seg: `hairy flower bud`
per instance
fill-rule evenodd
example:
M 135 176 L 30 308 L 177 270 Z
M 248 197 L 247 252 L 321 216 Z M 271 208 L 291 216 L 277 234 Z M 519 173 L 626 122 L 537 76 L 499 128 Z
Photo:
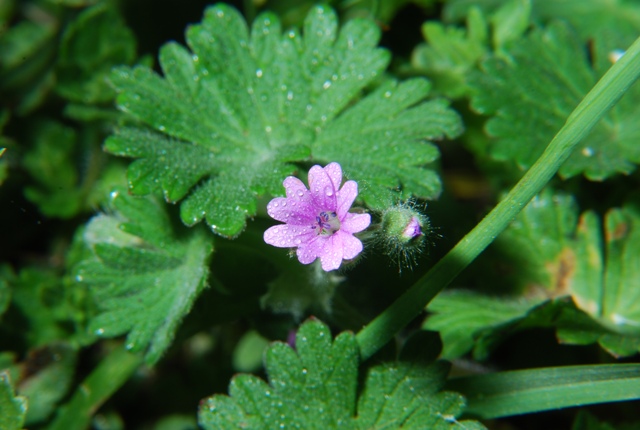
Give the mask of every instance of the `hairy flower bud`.
M 428 218 L 417 210 L 411 202 L 395 205 L 387 209 L 382 213 L 381 218 L 380 228 L 378 232 L 378 241 L 384 248 L 384 252 L 398 262 L 400 269 L 404 266 L 411 267 L 416 261 L 417 256 L 422 253 L 431 231 L 431 226 Z

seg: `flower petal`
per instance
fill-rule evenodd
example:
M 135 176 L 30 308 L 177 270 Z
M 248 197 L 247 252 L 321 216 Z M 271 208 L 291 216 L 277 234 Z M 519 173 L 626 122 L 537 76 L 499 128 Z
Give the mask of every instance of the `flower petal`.
M 336 270 L 340 267 L 343 257 L 343 240 L 344 234 L 334 234 L 326 239 L 319 255 L 321 261 L 322 269 L 326 271 Z
M 308 241 L 302 243 L 298 248 L 296 252 L 299 261 L 303 264 L 309 264 L 316 260 L 322 251 L 326 238 L 319 236 L 315 236 Z
M 300 200 L 305 200 L 310 201 L 311 197 L 308 190 L 306 185 L 299 179 L 292 176 L 288 176 L 283 182 L 285 189 L 287 198 L 292 198 Z
M 344 233 L 341 232 L 343 253 L 343 258 L 349 260 L 355 258 L 363 249 L 363 245 L 361 241 L 357 238 L 350 234 Z
M 356 182 L 351 180 L 346 182 L 341 189 L 337 192 L 337 207 L 336 212 L 341 220 L 349 210 L 358 194 L 358 187 Z
M 309 182 L 310 192 L 313 200 L 313 204 L 318 211 L 328 211 L 335 212 L 337 206 L 336 201 L 338 188 L 334 185 L 333 180 L 327 172 L 321 167 L 317 165 L 311 168 L 309 172 Z M 335 176 L 335 171 L 331 173 Z
M 281 224 L 279 225 L 273 226 L 266 230 L 264 234 L 264 241 L 270 245 L 283 248 L 292 247 L 298 247 L 313 240 L 316 236 L 315 232 L 308 226 L 302 226 L 287 224 Z
M 279 221 L 295 225 L 311 225 L 315 222 L 316 213 L 309 204 L 297 201 L 295 199 L 278 197 L 271 200 L 267 206 L 267 213 L 273 218 Z
M 324 167 L 325 173 L 329 176 L 336 191 L 339 189 L 342 182 L 342 170 L 340 164 L 336 162 L 333 162 Z
M 371 218 L 369 214 L 360 214 L 348 213 L 342 221 L 341 224 L 341 231 L 351 234 L 360 232 L 367 228 L 371 222 Z

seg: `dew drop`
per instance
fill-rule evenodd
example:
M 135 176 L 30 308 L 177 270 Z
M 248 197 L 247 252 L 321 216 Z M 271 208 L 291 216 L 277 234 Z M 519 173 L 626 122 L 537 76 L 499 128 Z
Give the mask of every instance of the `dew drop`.
M 333 196 L 334 192 L 332 188 L 332 187 L 327 186 L 326 188 L 325 186 L 325 195 L 329 197 Z
M 271 133 L 272 131 L 272 127 L 270 126 L 266 126 L 265 128 L 265 132 L 267 133 Z
M 295 193 L 300 197 L 302 197 L 304 194 L 302 190 L 299 190 Z
M 287 96 L 287 100 L 289 100 L 289 101 L 293 100 L 293 93 L 292 91 L 288 91 Z
M 256 75 L 256 77 L 261 78 L 263 76 L 263 72 L 262 69 L 257 69 L 255 73 Z
M 286 207 L 287 206 L 287 202 L 285 201 L 283 201 L 282 204 L 283 207 Z
M 323 85 L 323 89 L 328 89 L 331 85 L 331 81 L 325 81 Z
M 104 329 L 102 328 L 97 328 L 99 329 L 95 330 L 95 334 L 98 336 L 102 336 L 104 333 Z
M 385 97 L 387 98 L 391 97 L 392 94 L 391 91 L 386 91 L 384 94 Z

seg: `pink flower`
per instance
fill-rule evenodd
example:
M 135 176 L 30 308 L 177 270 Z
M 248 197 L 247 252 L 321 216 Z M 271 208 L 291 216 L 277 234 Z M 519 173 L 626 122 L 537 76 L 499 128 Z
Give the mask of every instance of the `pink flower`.
M 272 218 L 285 223 L 271 227 L 264 232 L 264 241 L 271 245 L 284 248 L 295 247 L 299 261 L 303 264 L 309 264 L 320 258 L 323 271 L 328 271 L 338 269 L 343 259 L 348 260 L 355 258 L 363 249 L 362 242 L 352 235 L 367 228 L 371 222 L 369 214 L 355 214 L 347 212 L 358 194 L 356 181 L 348 181 L 339 189 L 342 179 L 341 165 L 334 162 L 323 168 L 317 165 L 312 167 L 309 172 L 309 189 L 296 177 L 287 177 L 283 182 L 287 197 L 274 198 L 267 206 L 268 213 Z

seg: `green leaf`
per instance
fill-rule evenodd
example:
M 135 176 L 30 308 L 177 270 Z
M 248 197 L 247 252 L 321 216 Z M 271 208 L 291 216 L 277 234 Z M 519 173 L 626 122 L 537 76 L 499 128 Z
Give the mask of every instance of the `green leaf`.
M 496 239 L 494 249 L 498 255 L 494 257 L 499 270 L 511 285 L 512 291 L 539 295 L 539 290 L 544 290 L 547 296 L 565 295 L 576 264 L 574 255 L 582 249 L 573 243 L 578 219 L 578 207 L 572 195 L 554 192 L 550 189 L 546 189 L 532 200 L 502 234 Z
M 76 362 L 76 349 L 67 344 L 57 343 L 30 351 L 25 361 L 20 365 L 29 370 L 29 375 L 19 383 L 19 393 L 29 399 L 29 408 L 27 412 L 25 424 L 29 426 L 43 422 L 54 412 L 58 404 L 67 394 L 73 380 Z
M 62 37 L 59 54 L 57 58 L 57 80 L 56 91 L 64 97 L 72 101 L 87 103 L 105 102 L 111 100 L 115 97 L 115 92 L 109 85 L 107 79 L 113 66 L 131 64 L 136 56 L 136 45 L 134 35 L 126 26 L 115 7 L 106 3 L 102 3 L 82 11 L 77 17 L 66 29 Z
M 424 328 L 440 331 L 444 342 L 444 356 L 448 358 L 459 357 L 473 348 L 475 358 L 484 359 L 490 350 L 506 336 L 531 327 L 555 327 L 559 341 L 571 344 L 588 344 L 597 342 L 613 356 L 626 356 L 635 354 L 640 349 L 640 271 L 636 259 L 640 252 L 640 215 L 637 207 L 631 205 L 609 211 L 605 219 L 606 229 L 602 232 L 597 214 L 586 211 L 578 220 L 576 204 L 571 197 L 546 190 L 527 206 L 505 232 L 496 239 L 497 254 L 492 257 L 499 273 L 511 283 L 514 291 L 522 292 L 527 299 L 514 297 L 497 298 L 475 293 L 456 292 L 440 294 L 428 308 L 433 313 L 424 324 Z M 541 300 L 548 297 L 562 297 L 570 295 L 575 304 L 561 299 L 541 304 Z M 481 261 L 486 266 L 493 260 Z
M 4 372 L 0 372 L 0 428 L 8 430 L 21 430 L 24 423 L 27 410 L 27 399 L 24 397 L 15 395 L 14 390 L 9 379 L 8 373 Z
M 23 268 L 18 274 L 14 274 L 8 266 L 0 267 L 0 282 L 8 285 L 11 295 L 11 300 L 8 310 L 3 316 L 0 335 L 3 339 L 24 342 L 28 348 L 32 348 L 44 346 L 64 340 L 76 344 L 85 344 L 88 340 L 84 332 L 84 324 L 86 316 L 86 303 L 83 291 L 69 287 L 56 271 L 30 267 Z
M 495 138 L 490 144 L 489 151 L 493 159 L 513 162 L 523 169 L 532 165 L 581 99 L 596 82 L 597 74 L 589 63 L 584 45 L 569 28 L 557 22 L 542 30 L 535 30 L 524 39 L 512 44 L 507 52 L 509 59 L 494 56 L 482 63 L 482 71 L 471 80 L 475 93 L 471 106 L 480 113 L 491 116 L 486 126 L 487 133 Z M 636 144 L 640 133 L 637 120 L 639 105 L 631 101 L 637 99 L 637 84 L 606 117 L 598 124 L 559 170 L 559 174 L 565 178 L 581 174 L 592 180 L 603 180 L 617 173 L 628 174 L 635 169 L 635 163 L 640 162 L 640 147 Z
M 78 187 L 79 177 L 75 161 L 75 153 L 77 149 L 77 137 L 74 129 L 53 121 L 41 121 L 33 124 L 29 139 L 34 147 L 24 157 L 23 164 L 26 169 L 36 181 L 37 186 L 26 186 L 25 191 L 25 197 L 39 206 L 42 213 L 51 217 L 69 218 L 77 214 L 82 204 L 82 192 Z
M 518 39 L 523 35 L 530 23 L 531 4 L 531 0 L 511 0 L 502 5 L 491 17 L 491 22 L 493 30 L 492 39 L 493 37 L 493 45 L 497 50 L 504 49 L 509 43 Z
M 147 363 L 155 363 L 170 345 L 181 320 L 190 310 L 195 300 L 206 285 L 208 273 L 208 261 L 212 251 L 211 240 L 203 230 L 197 229 L 186 231 L 184 227 L 172 225 L 165 205 L 156 199 L 131 197 L 125 192 L 113 191 L 111 204 L 114 213 L 98 215 L 90 221 L 84 234 L 85 242 L 93 251 L 92 257 L 81 262 L 76 268 L 76 278 L 89 287 L 100 313 L 90 322 L 90 329 L 99 336 L 112 337 L 128 333 L 126 347 L 132 351 L 145 351 Z
M 488 25 L 484 16 L 476 9 L 471 9 L 467 18 L 467 30 L 454 26 L 448 26 L 436 21 L 425 22 L 422 26 L 422 33 L 426 43 L 418 45 L 412 53 L 411 62 L 413 68 L 433 80 L 435 91 L 452 98 L 458 98 L 468 95 L 470 90 L 468 79 L 469 72 L 475 67 L 477 63 L 488 51 Z
M 493 297 L 469 291 L 453 290 L 441 293 L 429 304 L 428 311 L 434 313 L 428 317 L 423 325 L 423 329 L 438 331 L 442 337 L 443 345 L 442 357 L 446 359 L 452 359 L 460 357 L 473 350 L 474 358 L 478 360 L 486 359 L 486 355 L 494 345 L 486 345 L 482 343 L 481 336 L 489 331 L 501 332 L 507 326 L 524 317 L 534 304 L 534 301 Z
M 216 395 L 205 400 L 200 408 L 199 423 L 205 429 L 217 429 L 248 428 L 255 429 L 292 427 L 312 429 L 343 428 L 351 429 L 392 428 L 416 429 L 421 428 L 450 428 L 465 405 L 462 397 L 454 393 L 440 392 L 449 368 L 444 363 L 402 362 L 375 366 L 368 372 L 360 398 L 357 399 L 358 346 L 352 333 L 341 333 L 332 343 L 329 328 L 318 320 L 310 320 L 301 326 L 296 337 L 296 350 L 283 343 L 275 343 L 267 350 L 266 361 L 269 384 L 252 375 L 237 375 L 232 381 L 229 388 L 230 396 Z M 484 427 L 474 422 L 464 422 L 469 428 L 480 429 Z
M 42 10 L 44 19 L 37 19 L 31 15 L 26 15 L 24 20 L 14 17 L 17 23 L 0 34 L 0 89 L 3 93 L 3 101 L 12 101 L 18 114 L 28 113 L 40 104 L 53 86 L 55 82 L 55 76 L 51 67 L 55 57 L 56 41 L 55 36 L 59 23 L 56 17 Z
M 241 337 L 233 352 L 232 361 L 234 370 L 241 372 L 250 372 L 258 370 L 262 367 L 262 359 L 263 353 L 269 342 L 256 331 L 254 330 L 250 330 Z
M 460 118 L 441 101 L 424 102 L 429 85 L 421 79 L 401 83 L 387 81 L 363 98 L 363 91 L 381 75 L 390 60 L 387 51 L 376 47 L 381 32 L 372 21 L 353 19 L 339 29 L 335 12 L 326 6 L 315 6 L 306 18 L 302 37 L 297 30 L 282 32 L 279 20 L 272 14 L 264 14 L 257 18 L 250 31 L 237 11 L 225 4 L 208 8 L 202 23 L 189 28 L 186 37 L 191 52 L 176 43 L 165 44 L 160 53 L 161 77 L 144 67 L 118 69 L 111 78 L 119 93 L 119 107 L 141 122 L 162 133 L 126 127 L 107 140 L 106 149 L 115 154 L 139 159 L 132 164 L 129 173 L 132 190 L 139 194 L 161 189 L 168 201 L 183 200 L 180 217 L 190 226 L 204 219 L 216 233 L 230 237 L 238 235 L 245 226 L 246 217 L 256 214 L 256 197 L 266 193 L 282 195 L 282 179 L 296 171 L 295 162 L 339 162 L 350 179 L 361 181 L 361 197 L 371 206 L 378 207 L 392 200 L 392 190 L 401 185 L 404 193 L 432 199 L 440 193 L 440 180 L 433 171 L 423 167 L 438 157 L 437 148 L 424 140 L 455 136 L 461 131 Z
M 640 335 L 640 267 L 637 262 L 640 254 L 640 211 L 636 206 L 628 205 L 620 209 L 615 208 L 606 213 L 604 233 L 605 242 L 603 248 L 599 248 L 601 234 L 597 220 L 590 211 L 583 215 L 578 232 L 578 242 L 583 250 L 578 256 L 578 265 L 582 270 L 578 271 L 577 277 L 580 282 L 573 282 L 572 291 L 578 305 L 583 309 L 599 319 L 612 329 L 623 334 Z

